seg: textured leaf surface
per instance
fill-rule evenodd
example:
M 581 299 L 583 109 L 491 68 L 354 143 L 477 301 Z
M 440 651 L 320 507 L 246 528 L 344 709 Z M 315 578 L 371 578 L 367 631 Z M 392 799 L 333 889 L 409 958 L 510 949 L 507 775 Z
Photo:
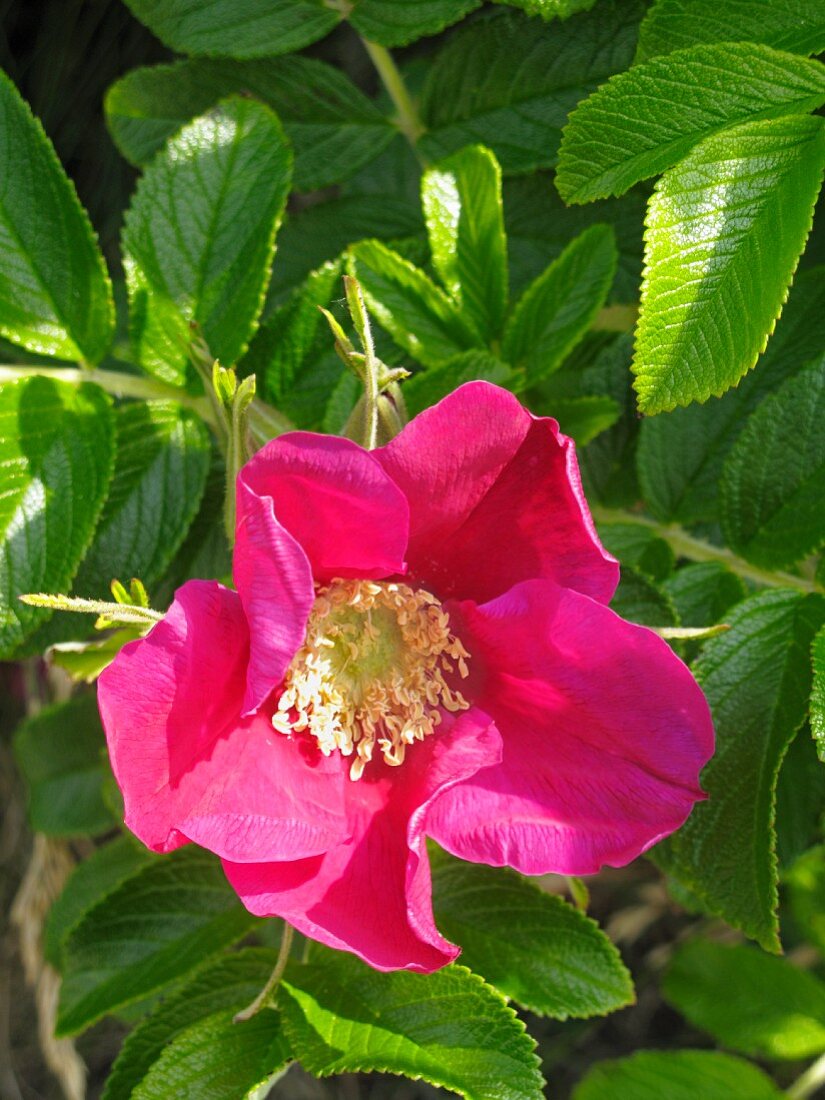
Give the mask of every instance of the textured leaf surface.
M 543 1094 L 533 1043 L 522 1024 L 500 995 L 463 967 L 452 966 L 428 975 L 400 971 L 385 973 L 374 971 L 353 957 L 313 946 L 310 965 L 290 968 L 278 994 L 285 1030 L 296 1058 L 309 1072 L 320 1075 L 354 1071 L 388 1072 L 423 1079 L 474 1100 L 538 1100 Z
M 677 162 L 699 141 L 725 128 L 752 119 L 772 118 L 815 110 L 825 99 L 825 68 L 817 62 L 749 43 L 695 46 L 617 74 L 574 110 L 566 126 L 559 152 L 557 187 L 567 202 L 584 202 L 622 193 L 639 181 L 657 175 Z
M 700 1095 L 703 1100 L 780 1100 L 784 1095 L 762 1071 L 742 1059 L 716 1052 L 715 1051 L 642 1051 L 628 1058 L 597 1064 L 573 1092 L 573 1100 L 664 1100 L 696 1100 Z
M 401 5 L 395 0 L 357 0 L 348 20 L 363 37 L 389 47 L 406 45 L 422 37 L 435 34 L 456 22 L 469 12 L 480 6 L 481 0 L 405 0 Z
M 324 36 L 340 21 L 342 15 L 319 0 L 208 0 L 194 4 L 186 0 L 127 0 L 128 5 L 136 17 L 147 26 L 168 46 L 180 52 L 198 55 L 246 58 L 283 54 L 298 50 Z
M 45 133 L 7 76 L 0 73 L 0 322 L 0 335 L 34 352 L 70 359 L 101 360 L 109 344 L 114 330 L 114 310 L 110 280 L 88 218 Z
M 702 141 L 682 162 L 662 177 L 651 201 L 647 219 L 646 268 L 634 366 L 640 411 L 652 414 L 722 393 L 752 368 L 775 323 L 808 231 L 825 161 L 825 123 L 817 117 L 791 117 L 747 123 Z
M 507 366 L 490 353 L 482 350 L 473 350 L 461 354 L 438 367 L 417 373 L 403 383 L 402 391 L 408 411 L 412 416 L 438 402 L 464 383 L 480 379 L 505 387 L 512 382 L 512 373 Z
M 622 564 L 620 581 L 610 605 L 612 610 L 625 619 L 639 624 L 653 627 L 676 626 L 679 622 L 677 614 L 671 600 L 664 590 L 647 575 L 635 568 Z
M 634 568 L 656 581 L 663 581 L 671 574 L 674 564 L 674 555 L 670 545 L 649 528 L 637 523 L 605 523 L 598 526 L 600 539 L 605 547 L 625 566 Z
M 825 50 L 825 14 L 819 0 L 725 0 L 724 4 L 713 0 L 659 0 L 650 10 L 640 29 L 637 61 L 702 42 L 756 41 L 795 53 L 816 54 Z
M 15 736 L 15 754 L 28 788 L 28 811 L 31 824 L 35 830 L 54 836 L 73 836 L 99 833 L 112 826 L 112 818 L 104 803 L 101 789 L 104 775 L 105 741 L 94 694 L 85 694 L 46 709 L 23 724 Z
M 614 426 L 600 435 L 580 453 L 579 460 L 588 493 L 608 506 L 623 506 L 638 499 L 634 459 L 638 433 L 638 421 L 636 417 L 629 369 L 632 346 L 630 336 L 622 336 L 610 343 L 599 353 L 594 363 L 580 373 L 582 391 L 607 396 L 615 400 L 621 411 L 621 417 Z
M 445 856 L 436 861 L 433 878 L 434 906 L 439 927 L 447 937 L 462 947 L 462 961 L 506 995 L 531 1011 L 558 1019 L 604 1015 L 633 1002 L 633 984 L 616 948 L 594 921 L 558 897 L 541 891 L 533 884 L 510 870 L 467 864 Z
M 608 77 L 630 65 L 636 38 L 636 27 L 642 8 L 635 0 L 608 0 L 596 12 L 580 14 L 563 23 L 542 24 L 510 11 L 468 26 L 455 35 L 431 66 L 422 95 L 421 110 L 428 129 L 420 145 L 430 159 L 437 159 L 468 144 L 482 143 L 494 151 L 505 173 L 525 171 L 554 164 L 563 127 L 570 109 Z
M 179 383 L 186 378 L 191 323 L 196 321 L 212 354 L 226 365 L 234 363 L 246 347 L 262 305 L 274 249 L 274 238 L 289 188 L 292 158 L 279 122 L 268 107 L 251 100 L 233 98 L 186 126 L 150 164 L 139 184 L 125 222 L 124 245 L 133 341 L 143 367 L 170 382 Z
M 825 1050 L 825 984 L 789 962 L 745 945 L 726 945 L 697 940 L 683 945 L 674 956 L 663 983 L 663 994 L 694 1026 L 708 1032 L 723 1045 L 749 1055 L 793 1060 L 815 1056 Z
M 535 15 L 548 20 L 558 18 L 563 19 L 578 12 L 588 10 L 595 5 L 596 0 L 501 0 L 513 6 L 519 7 L 529 15 Z
M 111 579 L 129 580 L 138 576 L 148 587 L 161 577 L 182 542 L 202 498 L 210 460 L 209 434 L 200 419 L 187 410 L 169 402 L 143 402 L 124 405 L 116 410 L 116 459 L 110 491 L 91 545 L 75 580 L 75 590 L 84 597 L 107 595 Z
M 424 273 L 377 240 L 369 240 L 356 245 L 351 251 L 355 274 L 360 281 L 365 298 L 376 319 L 402 348 L 425 366 L 437 366 L 462 352 L 480 344 L 480 338 L 469 326 L 450 299 Z
M 425 173 L 422 183 L 422 199 L 433 264 L 448 292 L 486 341 L 500 335 L 508 301 L 507 243 L 504 231 L 499 164 L 490 151 L 480 146 L 472 146 L 443 161 Z
M 541 380 L 559 367 L 566 356 L 584 335 L 604 303 L 613 280 L 617 259 L 614 235 L 608 226 L 594 225 L 572 241 L 561 255 L 528 288 L 515 307 L 507 323 L 502 343 L 502 356 L 514 367 L 525 371 L 527 385 Z
M 717 739 L 716 753 L 700 779 L 709 799 L 696 807 L 680 831 L 653 849 L 662 868 L 695 893 L 707 908 L 770 950 L 778 950 L 776 867 L 774 821 L 776 780 L 787 746 L 804 719 L 811 674 L 809 654 L 810 642 L 825 616 L 825 599 L 785 590 L 758 593 L 737 606 L 728 617 L 731 630 L 707 643 L 695 670 L 712 709 Z
M 240 939 L 256 921 L 243 907 L 226 881 L 218 859 L 200 849 L 184 848 L 144 868 L 89 911 L 70 933 L 64 945 L 64 965 L 57 1024 L 58 1034 L 78 1033 L 104 1015 L 144 997 L 201 965 L 209 956 Z
M 664 582 L 664 588 L 677 610 L 681 624 L 687 627 L 703 627 L 713 625 L 723 620 L 730 608 L 745 597 L 746 589 L 743 581 L 718 562 L 687 564 Z
M 775 568 L 790 566 L 825 543 L 825 432 L 821 431 L 825 415 L 825 356 L 786 382 L 776 393 L 767 397 L 751 417 L 726 460 L 720 487 L 724 534 L 731 549 L 760 566 Z
M 825 762 L 825 627 L 817 634 L 812 648 L 813 670 L 813 682 L 810 711 L 811 729 L 817 748 L 819 759 Z
M 42 377 L 0 386 L 0 466 L 3 470 L 3 488 L 0 494 L 0 655 L 7 654 L 49 614 L 20 603 L 17 597 L 24 593 L 66 591 L 90 540 L 106 495 L 112 468 L 114 445 L 110 405 L 102 390 L 90 385 L 73 386 Z
M 397 132 L 380 112 L 342 72 L 322 62 L 298 56 L 245 62 L 199 59 L 183 60 L 174 64 L 133 70 L 110 88 L 104 101 L 108 126 L 121 152 L 134 164 L 144 166 L 178 129 L 231 93 L 248 92 L 261 100 L 276 112 L 295 151 L 293 186 L 299 190 L 321 188 L 349 177 L 379 154 Z

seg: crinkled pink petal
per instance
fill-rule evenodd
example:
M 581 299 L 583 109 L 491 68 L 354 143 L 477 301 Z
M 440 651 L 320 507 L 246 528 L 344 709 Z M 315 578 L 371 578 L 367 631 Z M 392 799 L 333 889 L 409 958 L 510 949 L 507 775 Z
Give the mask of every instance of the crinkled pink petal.
M 573 442 L 561 434 L 554 419 L 532 417 L 509 392 L 487 383 L 474 381 L 463 386 L 435 406 L 418 415 L 390 444 L 373 452 L 410 502 L 410 538 L 407 554 L 409 574 L 434 588 L 438 595 L 488 601 L 523 580 L 545 578 L 608 603 L 618 583 L 618 565 L 599 543 L 583 494 Z
M 431 901 L 431 880 L 423 830 L 428 808 L 439 793 L 500 759 L 501 739 L 487 716 L 474 709 L 452 721 L 448 715 L 438 734 L 412 746 L 402 767 L 391 770 L 381 762 L 373 763 L 360 781 L 350 783 L 348 803 L 353 830 L 351 839 L 312 859 L 255 865 L 224 862 L 225 870 L 231 883 L 251 911 L 262 916 L 280 915 L 305 934 L 334 948 L 349 950 L 380 971 L 403 968 L 429 973 L 454 959 L 459 950 L 441 936 L 434 923 Z
M 293 657 L 304 641 L 308 617 L 315 597 L 310 564 L 301 546 L 275 517 L 271 497 L 256 495 L 239 476 L 237 483 L 237 508 L 236 541 L 233 562 L 233 578 L 249 627 L 250 644 L 243 707 L 245 716 L 254 712 L 281 683 Z
M 166 616 L 145 637 L 126 646 L 99 678 L 98 699 L 114 772 L 124 796 L 126 824 L 150 849 L 167 852 L 190 840 L 232 860 L 301 859 L 325 850 L 350 835 L 343 799 L 345 788 L 340 772 L 316 753 L 314 758 L 304 756 L 296 745 L 274 731 L 264 714 L 243 721 L 240 716 L 248 648 L 247 626 L 238 596 L 215 582 L 190 581 L 179 590 Z
M 323 583 L 337 577 L 380 578 L 403 572 L 409 525 L 409 508 L 404 496 L 372 454 L 347 439 L 295 431 L 272 440 L 243 467 L 238 480 L 257 497 L 271 499 L 277 521 L 299 542 L 309 561 L 314 578 Z
M 661 638 L 646 628 L 627 623 L 597 601 L 545 581 L 526 582 L 482 607 L 469 602 L 448 606 L 455 630 L 473 656 L 470 686 L 479 705 L 492 716 L 503 738 L 502 765 L 481 772 L 440 796 L 430 813 L 427 831 L 438 843 L 463 859 L 495 865 L 510 865 L 525 873 L 590 874 L 605 864 L 622 866 L 681 825 L 701 795 L 698 774 L 713 752 L 713 730 L 708 704 L 689 671 Z

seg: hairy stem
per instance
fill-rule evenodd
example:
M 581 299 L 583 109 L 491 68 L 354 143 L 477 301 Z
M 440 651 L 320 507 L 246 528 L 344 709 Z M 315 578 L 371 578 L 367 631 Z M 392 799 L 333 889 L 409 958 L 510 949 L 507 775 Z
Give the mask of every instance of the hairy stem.
M 805 1100 L 815 1094 L 825 1082 L 825 1055 L 821 1055 L 787 1090 L 785 1095 L 792 1100 Z
M 417 142 L 426 129 L 418 114 L 416 107 L 402 76 L 389 51 L 384 47 L 366 39 L 361 40 L 375 68 L 396 109 L 399 128 L 418 155 Z
M 294 928 L 285 921 L 283 930 L 278 957 L 274 968 L 264 987 L 254 1000 L 247 1007 L 236 1014 L 233 1022 L 242 1022 L 251 1018 L 267 1006 L 283 975 L 288 961 L 293 941 Z
M 590 508 L 594 519 L 599 523 L 635 523 L 643 526 L 668 543 L 677 557 L 684 557 L 696 562 L 718 562 L 745 579 L 762 586 L 775 587 L 787 587 L 808 593 L 823 591 L 822 587 L 813 580 L 782 571 L 765 570 L 751 564 L 729 550 L 693 536 L 677 525 L 660 524 L 646 516 L 617 509 L 610 509 L 595 505 Z

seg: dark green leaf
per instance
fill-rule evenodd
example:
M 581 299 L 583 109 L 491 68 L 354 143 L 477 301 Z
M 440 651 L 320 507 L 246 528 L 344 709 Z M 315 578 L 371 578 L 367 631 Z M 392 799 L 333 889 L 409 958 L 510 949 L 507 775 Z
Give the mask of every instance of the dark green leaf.
M 62 1035 L 80 1032 L 104 1015 L 143 998 L 184 975 L 223 948 L 237 941 L 252 927 L 256 919 L 243 908 L 226 881 L 217 858 L 200 849 L 186 847 L 146 866 L 86 913 L 64 942 L 64 966 L 56 1031 Z
M 433 264 L 449 294 L 487 342 L 500 335 L 507 307 L 508 295 L 507 245 L 503 222 L 500 168 L 493 154 L 482 146 L 470 146 L 425 172 L 422 183 L 422 203 L 426 221 Z
M 670 598 L 656 583 L 643 573 L 631 567 L 622 564 L 620 582 L 611 602 L 611 609 L 623 618 L 639 624 L 654 627 L 678 625 L 678 618 Z
M 554 372 L 592 324 L 604 302 L 613 280 L 617 259 L 617 254 L 613 233 L 609 226 L 595 224 L 573 240 L 564 251 L 527 289 L 509 317 L 502 342 L 502 355 L 513 367 L 524 370 L 528 386 Z
M 681 624 L 686 627 L 706 627 L 724 620 L 727 612 L 746 595 L 746 589 L 743 581 L 718 562 L 705 562 L 685 565 L 664 582 L 664 588 L 677 610 Z
M 63 703 L 48 708 L 24 723 L 15 736 L 15 751 L 18 763 L 28 786 L 30 823 L 35 830 L 54 836 L 73 836 L 99 833 L 112 826 L 112 819 L 104 803 L 101 790 L 104 775 L 105 741 L 94 694 L 83 694 Z
M 674 956 L 663 983 L 664 996 L 696 1027 L 709 1033 L 723 1045 L 749 1055 L 793 1060 L 818 1055 L 825 1049 L 825 984 L 787 961 L 746 945 L 725 945 L 696 939 L 682 946 Z
M 108 126 L 122 154 L 134 164 L 144 166 L 178 129 L 231 93 L 248 92 L 272 108 L 280 119 L 295 152 L 293 187 L 306 191 L 342 181 L 374 159 L 397 133 L 386 118 L 341 71 L 321 62 L 298 56 L 245 62 L 200 59 L 183 60 L 171 65 L 132 70 L 108 90 L 105 105 Z
M 458 32 L 440 53 L 431 68 L 422 94 L 421 111 L 428 130 L 419 143 L 426 156 L 436 160 L 468 144 L 482 143 L 494 151 L 505 173 L 520 172 L 553 165 L 568 112 L 610 75 L 629 66 L 636 41 L 636 26 L 643 7 L 635 0 L 607 0 L 596 12 L 580 14 L 563 23 L 543 24 L 511 11 L 472 23 Z
M 125 222 L 124 245 L 133 339 L 139 359 L 146 369 L 178 385 L 186 378 L 191 322 L 198 324 L 211 353 L 226 365 L 234 363 L 244 351 L 262 305 L 274 251 L 274 239 L 289 187 L 291 155 L 277 117 L 266 107 L 250 99 L 233 98 L 186 126 L 150 164 L 139 184 Z
M 114 327 L 114 310 L 110 280 L 88 218 L 45 133 L 7 76 L 0 72 L 0 139 L 3 151 L 0 166 L 4 182 L 0 216 L 0 334 L 15 344 L 45 355 L 99 362 L 110 344 Z
M 745 427 L 726 460 L 720 485 L 723 528 L 729 547 L 748 560 L 768 568 L 788 567 L 817 549 L 825 542 L 825 433 L 821 430 L 825 412 L 825 355 L 817 362 L 807 367 L 762 402 Z
M 817 634 L 812 647 L 813 671 L 813 683 L 810 708 L 811 728 L 816 745 L 819 758 L 825 763 L 825 628 Z
M 780 866 L 784 869 L 790 867 L 798 857 L 822 837 L 821 821 L 825 807 L 825 770 L 817 756 L 816 747 L 810 735 L 810 731 L 804 724 L 794 738 L 783 760 L 777 785 L 776 808 L 777 853 Z
M 588 10 L 594 6 L 597 0 L 496 0 L 522 9 L 529 15 L 535 15 L 547 20 L 558 18 L 564 19 L 575 13 Z
M 648 527 L 637 523 L 599 523 L 599 535 L 603 544 L 624 566 L 633 568 L 644 574 L 654 581 L 664 581 L 672 573 L 674 564 L 674 554 L 668 543 Z
M 558 420 L 562 431 L 573 438 L 578 447 L 583 447 L 599 435 L 614 426 L 621 416 L 621 410 L 617 402 L 609 396 L 586 395 L 575 397 L 562 397 L 555 399 L 549 407 L 551 414 Z
M 403 383 L 402 392 L 411 417 L 436 403 L 466 382 L 480 379 L 505 387 L 512 381 L 512 375 L 508 367 L 486 351 L 479 350 L 465 352 L 448 361 L 441 366 L 418 373 Z
M 825 15 L 819 0 L 723 0 L 659 0 L 651 8 L 640 29 L 637 61 L 703 42 L 755 41 L 795 53 L 816 54 L 825 50 Z
M 633 1002 L 633 983 L 615 947 L 594 921 L 556 896 L 546 893 L 513 871 L 467 864 L 443 855 L 436 861 L 433 874 L 434 906 L 438 925 L 444 934 L 462 947 L 462 961 L 509 997 L 534 1012 L 560 1019 L 605 1015 Z
M 622 415 L 613 427 L 601 434 L 579 453 L 579 460 L 587 490 L 607 506 L 621 506 L 634 502 L 638 496 L 634 459 L 638 433 L 638 422 L 635 414 L 629 367 L 632 353 L 632 342 L 628 335 L 614 340 L 601 351 L 594 363 L 581 372 L 580 381 L 582 392 L 609 396 L 618 403 Z
M 774 326 L 810 227 L 825 156 L 825 123 L 817 117 L 789 117 L 783 119 L 745 123 L 702 141 L 682 162 L 662 177 L 651 201 L 647 218 L 646 271 L 634 366 L 640 411 L 652 414 L 725 392 L 752 368 Z M 724 204 L 720 215 L 719 197 L 724 191 Z
M 811 849 L 799 858 L 785 876 L 791 911 L 802 933 L 820 952 L 825 951 L 825 844 Z
M 533 1042 L 501 995 L 463 967 L 455 965 L 427 975 L 403 971 L 384 973 L 374 971 L 354 957 L 313 946 L 310 965 L 291 967 L 278 992 L 285 1030 L 296 1058 L 311 1073 L 319 1075 L 355 1071 L 375 1071 L 407 1075 L 452 1090 L 468 1100 L 538 1100 L 543 1095 Z
M 424 36 L 433 35 L 461 19 L 465 15 L 479 6 L 482 0 L 405 0 L 401 5 L 395 0 L 355 0 L 353 9 L 348 17 L 349 21 L 364 38 L 391 47 L 404 46 Z
M 697 1100 L 769 1100 L 781 1100 L 784 1095 L 762 1071 L 739 1058 L 716 1052 L 683 1050 L 679 1051 L 643 1051 L 624 1059 L 596 1064 L 574 1091 L 572 1100 Z
M 34 630 L 49 614 L 20 603 L 17 596 L 27 593 L 66 591 L 89 543 L 102 508 L 112 470 L 114 447 L 111 408 L 102 390 L 92 385 L 73 386 L 42 377 L 0 386 L 0 466 L 3 470 L 3 490 L 0 496 L 0 655 L 10 655 L 15 646 Z
M 319 0 L 209 0 L 194 5 L 187 0 L 126 0 L 134 15 L 145 24 L 168 46 L 177 51 L 196 55 L 249 58 L 283 54 L 298 50 L 327 34 L 343 18 L 338 11 Z
M 803 721 L 810 682 L 809 646 L 825 615 L 825 599 L 787 590 L 762 592 L 737 605 L 728 618 L 731 630 L 707 643 L 695 670 L 713 711 L 717 742 L 716 755 L 702 772 L 701 782 L 709 798 L 696 806 L 681 830 L 653 850 L 662 868 L 696 894 L 708 910 L 720 916 L 769 950 L 778 950 L 776 866 L 774 821 L 776 782 L 782 760 L 792 737 Z

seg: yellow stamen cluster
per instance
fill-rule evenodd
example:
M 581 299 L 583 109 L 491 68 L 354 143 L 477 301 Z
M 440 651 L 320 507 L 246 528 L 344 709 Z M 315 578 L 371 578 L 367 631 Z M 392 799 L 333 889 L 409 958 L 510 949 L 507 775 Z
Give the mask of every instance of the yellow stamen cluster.
M 402 765 L 407 747 L 433 733 L 441 721 L 440 707 L 455 713 L 468 708 L 468 701 L 448 684 L 445 675 L 468 676 L 467 651 L 450 630 L 449 617 L 433 594 L 400 583 L 350 580 L 337 580 L 319 590 L 309 617 L 305 642 L 291 663 L 272 723 L 276 730 L 287 735 L 305 731 L 315 738 L 325 756 L 336 750 L 353 758 L 349 777 L 358 780 L 378 747 L 387 765 Z

